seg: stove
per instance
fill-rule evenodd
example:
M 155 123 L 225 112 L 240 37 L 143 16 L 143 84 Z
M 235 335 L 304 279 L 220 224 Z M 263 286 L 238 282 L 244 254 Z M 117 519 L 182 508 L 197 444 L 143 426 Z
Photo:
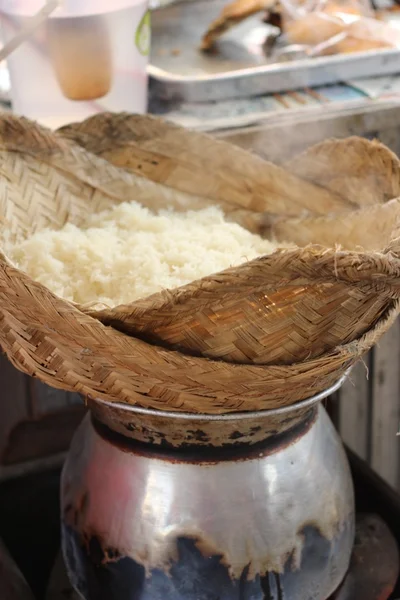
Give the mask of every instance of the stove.
M 397 543 L 391 531 L 382 518 L 375 514 L 357 514 L 355 541 L 349 571 L 343 583 L 329 600 L 388 600 L 394 589 L 399 575 L 399 555 Z

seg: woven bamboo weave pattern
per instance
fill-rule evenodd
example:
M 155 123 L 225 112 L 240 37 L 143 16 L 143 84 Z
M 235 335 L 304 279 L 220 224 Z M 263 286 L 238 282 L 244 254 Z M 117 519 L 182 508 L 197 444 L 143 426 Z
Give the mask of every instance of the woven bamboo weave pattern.
M 16 367 L 56 387 L 77 391 L 86 396 L 136 404 L 161 409 L 214 413 L 277 407 L 291 403 L 323 390 L 334 382 L 366 351 L 371 347 L 398 315 L 398 303 L 386 314 L 376 328 L 361 338 L 319 358 L 288 366 L 260 366 L 240 365 L 187 356 L 178 352 L 165 350 L 109 329 L 53 295 L 43 287 L 23 275 L 10 287 L 17 277 L 14 269 L 3 265 L 0 270 L 0 335 L 4 349 Z
M 127 168 L 138 175 L 144 174 L 148 179 L 161 183 L 176 190 L 202 196 L 215 202 L 225 201 L 228 205 L 232 205 L 253 211 L 295 215 L 306 209 L 323 214 L 328 211 L 351 206 L 347 199 L 325 188 L 302 179 L 241 149 L 196 132 L 192 132 L 149 115 L 144 116 L 123 114 L 118 116 L 107 114 L 91 118 L 79 124 L 65 127 L 60 130 L 61 134 L 111 162 L 115 165 Z
M 232 177 L 240 177 L 238 185 L 245 180 L 245 169 L 249 169 L 247 189 L 264 189 L 264 201 L 260 209 L 259 229 L 283 242 L 289 240 L 300 246 L 315 243 L 333 247 L 340 245 L 347 249 L 382 250 L 394 235 L 399 212 L 398 203 L 394 203 L 387 212 L 384 206 L 377 206 L 377 212 L 356 212 L 357 205 L 379 204 L 398 195 L 400 187 L 400 171 L 398 158 L 381 144 L 357 138 L 326 141 L 291 162 L 285 174 L 276 167 L 238 148 L 231 153 L 221 150 L 221 144 L 202 134 L 196 134 L 166 123 L 159 129 L 155 117 L 119 116 L 102 115 L 61 129 L 60 134 L 116 164 L 127 167 L 136 173 L 144 171 L 148 177 L 183 190 L 178 170 L 189 164 L 198 171 L 205 180 L 210 177 L 211 161 Z M 121 330 L 170 347 L 230 361 L 263 364 L 290 363 L 295 360 L 318 355 L 365 332 L 380 315 L 386 303 L 376 296 L 375 291 L 341 285 L 313 287 L 316 282 L 314 273 L 301 286 L 291 283 L 283 289 L 284 272 L 282 262 L 274 259 L 273 263 L 279 278 L 276 288 L 266 286 L 261 275 L 261 286 L 249 296 L 243 289 L 243 280 L 230 295 L 219 278 L 211 293 L 208 283 L 212 278 L 204 279 L 202 288 L 207 287 L 206 305 L 200 307 L 202 292 L 197 286 L 192 286 L 155 306 L 152 299 L 115 309 L 88 313 Z M 299 188 L 303 204 L 300 210 L 298 204 L 299 196 L 294 195 L 289 173 L 300 176 L 302 168 L 309 183 L 325 186 L 329 192 L 342 181 L 341 199 L 339 204 L 335 195 L 326 206 L 318 194 L 310 196 L 301 179 Z M 286 194 L 284 200 L 270 194 L 271 187 L 275 189 L 277 180 Z M 186 191 L 190 180 L 192 193 L 200 188 L 194 176 L 183 180 Z M 290 209 L 301 213 L 301 218 L 287 219 L 287 198 Z M 233 279 L 243 277 L 236 271 L 229 276 Z M 269 282 L 272 273 L 268 270 L 265 275 Z M 162 169 L 166 157 L 168 170 Z M 359 185 L 360 196 L 354 192 Z M 307 219 L 305 212 L 313 213 Z
M 399 162 L 397 156 L 379 142 L 354 137 L 343 140 L 329 140 L 314 146 L 285 164 L 286 169 L 295 174 L 338 193 L 357 205 L 365 205 L 392 199 L 400 196 L 400 183 Z
M 174 290 L 167 290 L 128 305 L 99 310 L 66 302 L 11 265 L 4 253 L 0 259 L 0 344 L 15 366 L 51 385 L 89 396 L 161 409 L 211 413 L 272 408 L 300 400 L 331 385 L 376 342 L 398 315 L 400 293 L 399 188 L 400 163 L 396 157 L 380 143 L 354 139 L 327 142 L 293 160 L 286 170 L 211 137 L 179 128 L 154 117 L 104 114 L 53 133 L 26 120 L 8 115 L 0 117 L 0 239 L 20 239 L 44 227 L 60 228 L 67 222 L 82 224 L 89 214 L 133 198 L 152 209 L 168 205 L 180 210 L 219 204 L 228 217 L 254 230 L 294 244 L 293 248 L 248 262 Z M 366 196 L 356 194 L 357 181 Z M 368 174 L 368 191 L 363 182 Z

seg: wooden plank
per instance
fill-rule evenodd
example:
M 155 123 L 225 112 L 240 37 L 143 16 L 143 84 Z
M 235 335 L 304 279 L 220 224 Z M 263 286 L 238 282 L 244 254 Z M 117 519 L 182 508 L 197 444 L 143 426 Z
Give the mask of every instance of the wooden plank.
M 3 390 L 2 401 L 0 408 L 0 476 L 12 475 L 12 466 L 20 467 L 22 463 L 27 463 L 28 468 L 42 459 L 47 459 L 52 456 L 57 456 L 67 451 L 74 432 L 81 421 L 86 411 L 85 407 L 79 395 L 53 389 L 36 379 L 30 378 L 18 372 L 4 357 L 0 364 L 0 384 Z M 17 467 L 16 472 L 21 471 Z
M 9 434 L 9 443 L 2 457 L 2 466 L 21 464 L 46 458 L 66 451 L 70 444 L 73 434 L 83 418 L 85 411 L 83 406 L 72 406 L 42 415 L 34 419 L 24 420 L 18 423 Z
M 32 416 L 42 415 L 56 411 L 58 411 L 71 406 L 82 406 L 82 399 L 80 395 L 76 393 L 72 393 L 52 388 L 37 379 L 30 379 L 29 383 L 30 391 L 30 407 Z
M 33 378 L 27 378 L 27 385 L 28 393 L 26 403 L 28 408 L 24 414 L 19 413 L 14 423 L 8 430 L 8 444 L 4 447 L 1 462 L 4 467 L 28 462 L 27 467 L 41 459 L 59 455 L 67 450 L 73 435 L 84 415 L 86 410 L 81 397 L 77 394 L 70 393 L 52 388 Z M 6 469 L 1 470 L 2 475 L 10 472 L 10 468 Z
M 15 466 L 15 474 L 31 469 L 34 464 L 38 469 L 41 458 L 46 464 L 52 456 L 56 457 L 67 451 L 74 432 L 85 414 L 86 410 L 79 395 L 56 390 L 48 387 L 37 380 L 29 377 L 16 370 L 4 355 L 0 355 L 0 386 L 2 390 L 0 408 L 0 478 L 14 475 L 13 467 Z
M 30 460 L 10 465 L 4 465 L 0 464 L 0 483 L 22 478 L 33 474 L 44 473 L 57 469 L 61 469 L 67 456 L 67 452 L 63 452 L 58 454 L 54 454 L 34 460 Z
M 397 435 L 400 419 L 400 326 L 398 320 L 373 350 L 372 381 L 372 442 L 371 465 L 383 479 L 395 488 L 399 488 L 400 454 L 399 439 Z
M 28 377 L 16 370 L 5 356 L 0 353 L 0 386 L 1 392 L 0 415 L 0 462 L 3 454 L 9 443 L 9 435 L 13 428 L 22 420 L 26 420 L 29 412 L 28 391 Z
M 366 460 L 368 456 L 369 428 L 369 414 L 370 410 L 369 401 L 368 367 L 370 359 L 370 355 L 368 355 L 363 362 L 360 362 L 354 367 L 339 393 L 340 395 L 340 404 L 338 428 L 345 444 L 355 453 L 361 458 Z

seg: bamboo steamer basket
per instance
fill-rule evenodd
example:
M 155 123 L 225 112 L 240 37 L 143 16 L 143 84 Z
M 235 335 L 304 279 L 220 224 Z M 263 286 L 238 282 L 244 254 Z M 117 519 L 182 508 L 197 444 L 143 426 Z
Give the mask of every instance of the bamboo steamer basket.
M 101 114 L 53 133 L 25 119 L 5 114 L 0 120 L 0 208 L 1 212 L 0 239 L 18 240 L 44 227 L 61 228 L 67 221 L 80 225 L 88 215 L 133 198 L 151 209 L 170 205 L 181 211 L 219 204 L 229 218 L 255 231 L 294 245 L 174 290 L 167 290 L 127 305 L 110 308 L 75 305 L 58 297 L 12 265 L 3 251 L 0 257 L 0 343 L 15 367 L 55 387 L 77 391 L 90 398 L 135 404 L 156 409 L 214 414 L 226 412 L 275 408 L 301 400 L 334 384 L 379 338 L 398 317 L 400 288 L 399 222 L 400 212 L 400 171 L 398 158 L 381 144 L 356 138 L 322 143 L 280 168 L 234 146 L 148 116 Z

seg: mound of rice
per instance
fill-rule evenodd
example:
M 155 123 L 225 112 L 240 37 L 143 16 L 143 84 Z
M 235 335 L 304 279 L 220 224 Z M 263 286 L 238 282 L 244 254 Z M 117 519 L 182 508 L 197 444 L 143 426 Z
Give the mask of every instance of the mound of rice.
M 6 248 L 6 252 L 14 264 L 62 298 L 83 304 L 105 305 L 111 307 L 143 298 L 161 290 L 175 288 L 200 278 L 272 252 L 278 247 L 274 243 L 251 233 L 239 225 L 226 220 L 222 211 L 216 207 L 182 213 L 162 209 L 156 215 L 136 202 L 122 203 L 111 210 L 92 215 L 81 228 L 68 223 L 59 231 L 46 229 L 13 246 Z

